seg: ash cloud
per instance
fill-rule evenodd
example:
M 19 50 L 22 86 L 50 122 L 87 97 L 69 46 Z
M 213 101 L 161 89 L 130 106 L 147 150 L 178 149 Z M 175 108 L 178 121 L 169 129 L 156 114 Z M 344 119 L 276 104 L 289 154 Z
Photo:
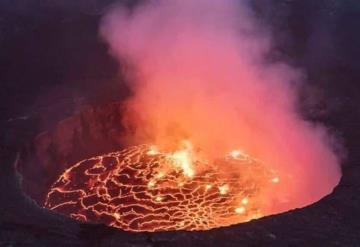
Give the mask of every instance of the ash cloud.
M 283 205 L 268 210 L 273 213 L 308 204 L 329 193 L 338 182 L 340 177 L 339 159 L 333 151 L 335 141 L 324 126 L 304 120 L 298 112 L 298 92 L 303 79 L 302 72 L 282 62 L 269 62 L 266 58 L 273 48 L 271 38 L 266 28 L 258 23 L 247 1 L 225 0 L 201 0 L 193 1 L 187 0 L 155 1 L 149 0 L 131 9 L 118 5 L 110 9 L 103 19 L 100 32 L 102 36 L 109 44 L 112 55 L 116 57 L 122 65 L 127 64 L 126 71 L 129 86 L 134 94 L 124 105 L 124 125 L 128 127 L 126 139 L 130 143 L 141 143 L 145 142 L 165 146 L 185 138 L 190 140 L 212 158 L 218 157 L 232 149 L 239 148 L 269 164 L 280 173 L 282 185 L 273 197 L 283 201 Z

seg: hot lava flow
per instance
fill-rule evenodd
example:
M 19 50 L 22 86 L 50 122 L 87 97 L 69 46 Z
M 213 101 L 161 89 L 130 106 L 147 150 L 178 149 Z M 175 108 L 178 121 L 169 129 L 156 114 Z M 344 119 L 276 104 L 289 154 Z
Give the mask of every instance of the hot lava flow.
M 231 151 L 223 157 L 209 164 L 206 160 L 199 158 L 189 142 L 185 142 L 181 149 L 170 152 L 162 152 L 155 146 L 143 145 L 131 147 L 118 152 L 111 153 L 84 160 L 67 169 L 53 185 L 48 193 L 44 206 L 79 220 L 100 223 L 130 231 L 204 230 L 248 221 L 263 216 L 264 203 L 263 192 L 281 181 L 274 171 L 258 160 L 253 158 L 240 150 Z M 239 166 L 241 172 L 230 175 L 223 172 L 225 166 Z

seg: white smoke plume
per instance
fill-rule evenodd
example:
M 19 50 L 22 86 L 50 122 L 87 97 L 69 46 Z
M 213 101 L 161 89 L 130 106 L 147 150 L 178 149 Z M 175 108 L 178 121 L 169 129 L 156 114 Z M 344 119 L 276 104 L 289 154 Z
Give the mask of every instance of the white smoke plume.
M 303 75 L 297 70 L 284 63 L 270 63 L 266 58 L 272 47 L 271 38 L 265 27 L 259 24 L 251 10 L 247 1 L 227 0 L 148 0 L 131 9 L 118 5 L 109 10 L 102 22 L 101 35 L 108 42 L 112 54 L 123 64 L 127 64 L 125 72 L 134 95 L 125 103 L 124 124 L 131 127 L 127 134 L 127 140 L 133 143 L 152 143 L 164 146 L 183 138 L 191 140 L 196 147 L 200 147 L 211 159 L 238 147 L 268 164 L 280 173 L 282 186 L 276 193 L 277 198 L 283 198 L 286 206 L 269 209 L 272 213 L 306 205 L 329 193 L 338 182 L 340 177 L 339 159 L 332 150 L 333 139 L 322 125 L 305 121 L 297 112 L 298 90 Z

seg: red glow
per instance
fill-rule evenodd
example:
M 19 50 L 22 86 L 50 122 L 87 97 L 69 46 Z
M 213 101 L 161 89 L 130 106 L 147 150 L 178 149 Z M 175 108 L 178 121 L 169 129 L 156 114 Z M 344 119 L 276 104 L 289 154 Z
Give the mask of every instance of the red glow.
M 333 141 L 324 126 L 305 121 L 297 111 L 297 92 L 302 76 L 299 71 L 281 62 L 270 62 L 265 58 L 271 50 L 271 40 L 268 33 L 256 21 L 246 1 L 224 0 L 172 0 L 150 0 L 130 11 L 122 7 L 115 7 L 106 15 L 101 26 L 101 35 L 109 43 L 112 53 L 123 65 L 127 64 L 125 72 L 134 96 L 126 102 L 123 123 L 127 127 L 126 140 L 129 145 L 147 143 L 154 143 L 147 155 L 159 155 L 160 149 L 173 154 L 174 166 L 183 171 L 183 176 L 190 178 L 207 170 L 207 164 L 216 164 L 216 170 L 221 171 L 220 179 L 241 178 L 245 168 L 229 163 L 219 163 L 215 161 L 226 153 L 228 158 L 241 162 L 249 154 L 262 162 L 270 173 L 276 170 L 276 176 L 267 178 L 267 182 L 276 188 L 260 185 L 261 192 L 256 203 L 264 214 L 278 213 L 312 203 L 331 191 L 340 179 L 339 159 L 332 150 Z M 242 217 L 249 213 L 248 204 L 253 203 L 250 197 L 232 208 L 232 213 Z M 218 196 L 225 195 L 234 189 L 226 183 L 218 186 Z M 205 161 L 198 170 L 191 169 L 195 157 Z M 178 143 L 188 139 L 193 148 L 178 148 Z M 156 181 L 146 181 L 149 191 L 156 187 Z M 160 196 L 154 199 L 159 205 L 167 198 Z M 163 174 L 156 173 L 160 180 L 168 174 L 166 168 Z M 214 183 L 205 185 L 206 190 L 214 190 Z M 176 229 L 203 229 L 182 226 Z M 115 218 L 121 217 L 120 213 L 113 212 Z M 198 157 L 197 149 L 201 149 L 201 158 Z M 138 163 L 129 162 L 130 166 Z M 258 179 L 264 181 L 262 175 Z M 127 225 L 123 229 L 130 229 Z M 248 184 L 241 188 L 247 188 Z M 208 221 L 214 220 L 208 217 Z
M 258 218 L 268 213 L 268 190 L 276 191 L 279 186 L 275 185 L 271 180 L 278 175 L 264 164 L 248 155 L 233 157 L 229 154 L 212 164 L 197 159 L 197 155 L 188 148 L 166 153 L 158 152 L 154 154 L 151 146 L 142 145 L 126 149 L 122 151 L 88 159 L 78 163 L 65 171 L 52 187 L 45 202 L 45 207 L 58 211 L 80 220 L 102 223 L 130 231 L 204 230 L 243 222 Z M 230 177 L 228 172 L 220 171 L 219 167 L 234 167 L 241 167 L 241 174 L 234 174 Z M 182 158 L 178 153 L 185 153 L 193 160 L 189 163 Z

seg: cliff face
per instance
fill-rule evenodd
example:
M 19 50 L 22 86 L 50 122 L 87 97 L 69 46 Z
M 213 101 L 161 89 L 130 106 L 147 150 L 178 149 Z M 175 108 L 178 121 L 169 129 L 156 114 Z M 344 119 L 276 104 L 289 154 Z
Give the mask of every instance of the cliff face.
M 121 149 L 122 145 L 120 138 L 122 134 L 121 116 L 120 111 L 121 107 L 119 103 L 114 103 L 95 107 L 89 107 L 61 121 L 50 131 L 40 133 L 23 147 L 17 167 L 23 178 L 22 186 L 24 191 L 41 205 L 49 187 L 66 168 L 80 160 L 105 153 Z
M 357 31 L 359 20 L 359 4 L 355 1 L 290 1 L 254 1 L 259 13 L 274 29 L 279 48 L 278 57 L 290 60 L 308 70 L 308 80 L 312 82 L 309 90 L 323 99 L 314 103 L 308 98 L 304 99 L 305 104 L 304 113 L 309 118 L 324 122 L 342 137 L 348 154 L 343 166 L 343 178 L 332 194 L 311 206 L 275 216 L 268 217 L 245 224 L 202 232 L 171 232 L 151 234 L 143 233 L 139 234 L 127 233 L 101 225 L 83 224 L 41 208 L 23 192 L 40 201 L 44 191 L 51 180 L 47 175 L 62 168 L 55 165 L 70 163 L 87 155 L 120 147 L 121 143 L 115 137 L 111 143 L 101 141 L 100 136 L 115 136 L 121 132 L 121 126 L 113 128 L 119 120 L 118 107 L 114 104 L 103 104 L 107 102 L 118 101 L 128 96 L 128 90 L 119 81 L 115 63 L 107 54 L 106 48 L 97 35 L 100 1 L 91 1 L 53 5 L 52 1 L 34 1 L 32 5 L 27 1 L 2 1 L 0 7 L 0 86 L 0 246 L 278 246 L 360 246 L 360 205 L 358 196 L 360 192 L 360 144 L 359 76 L 358 60 L 360 35 Z M 97 142 L 102 149 L 90 150 L 84 149 L 88 142 Z M 15 162 L 20 150 L 20 160 Z M 46 130 L 52 130 L 47 134 L 41 134 Z

